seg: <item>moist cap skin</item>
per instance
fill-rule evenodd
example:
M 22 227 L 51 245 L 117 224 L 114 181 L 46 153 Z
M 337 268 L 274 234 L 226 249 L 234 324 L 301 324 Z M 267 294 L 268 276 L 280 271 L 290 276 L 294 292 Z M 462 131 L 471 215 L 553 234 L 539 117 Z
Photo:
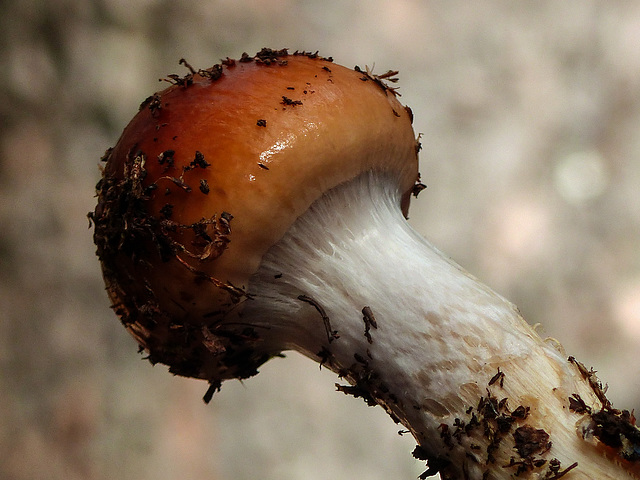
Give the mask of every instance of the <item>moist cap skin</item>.
M 212 335 L 208 342 L 199 329 L 234 311 L 246 294 L 249 277 L 256 271 L 265 252 L 283 236 L 291 224 L 326 191 L 367 171 L 383 172 L 396 181 L 405 215 L 418 176 L 417 143 L 411 124 L 411 111 L 400 104 L 394 91 L 378 77 L 358 68 L 351 70 L 315 54 L 264 49 L 253 57 L 244 54 L 240 60 L 228 59 L 210 69 L 197 71 L 182 61 L 191 72 L 184 77 L 168 76 L 171 87 L 148 98 L 124 131 L 116 146 L 107 152 L 103 179 L 98 186 L 98 206 L 91 216 L 96 225 L 95 237 L 111 301 L 127 327 L 151 356 L 151 360 L 169 364 L 176 374 L 208 378 L 201 368 L 170 347 L 175 332 L 187 328 L 191 333 L 187 343 L 214 343 L 214 350 L 222 347 Z

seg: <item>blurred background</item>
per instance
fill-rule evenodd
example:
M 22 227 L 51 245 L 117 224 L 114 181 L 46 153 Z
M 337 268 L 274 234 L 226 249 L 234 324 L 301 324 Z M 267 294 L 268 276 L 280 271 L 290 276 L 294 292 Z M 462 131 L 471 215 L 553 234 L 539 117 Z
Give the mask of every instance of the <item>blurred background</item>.
M 266 47 L 317 51 L 347 66 L 375 67 L 377 73 L 399 68 L 401 100 L 413 108 L 416 130 L 422 133 L 421 171 L 428 188 L 412 206 L 411 221 L 429 240 L 519 306 L 530 323 L 542 323 L 547 334 L 561 340 L 568 353 L 598 370 L 616 407 L 632 409 L 640 406 L 640 6 L 637 1 L 443 1 L 233 0 L 196 2 L 183 0 L 0 0 L 0 435 L 0 479 L 137 479 L 413 479 L 425 468 L 410 456 L 414 443 L 380 410 L 334 391 L 335 376 L 293 354 L 265 365 L 257 378 L 227 383 L 208 406 L 201 401 L 206 384 L 173 377 L 160 365 L 153 368 L 136 353 L 136 346 L 109 309 L 86 215 L 94 207 L 99 158 L 116 139 L 143 99 L 165 85 L 157 82 L 168 73 L 184 73 L 177 60 L 184 57 L 198 69 Z

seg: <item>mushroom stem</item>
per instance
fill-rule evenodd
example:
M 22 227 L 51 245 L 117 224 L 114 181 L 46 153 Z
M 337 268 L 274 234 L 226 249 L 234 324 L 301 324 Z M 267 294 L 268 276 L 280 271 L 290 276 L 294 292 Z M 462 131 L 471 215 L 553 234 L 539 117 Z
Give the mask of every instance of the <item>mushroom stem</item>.
M 260 345 L 253 346 L 271 356 L 288 349 L 297 350 L 332 370 L 350 384 L 337 389 L 383 407 L 394 420 L 409 429 L 419 444 L 413 455 L 429 462 L 423 478 L 439 472 L 444 479 L 488 479 L 525 478 L 610 479 L 637 478 L 638 434 L 632 414 L 612 409 L 593 373 L 565 354 L 559 344 L 549 339 L 543 340 L 521 317 L 516 307 L 450 260 L 412 229 L 400 212 L 400 196 L 393 181 L 375 174 L 365 174 L 326 193 L 294 223 L 283 238 L 269 250 L 249 284 L 251 300 L 245 302 L 242 314 L 260 333 Z M 615 441 L 602 432 L 616 423 L 617 428 Z M 598 412 L 608 412 L 610 425 L 603 427 Z

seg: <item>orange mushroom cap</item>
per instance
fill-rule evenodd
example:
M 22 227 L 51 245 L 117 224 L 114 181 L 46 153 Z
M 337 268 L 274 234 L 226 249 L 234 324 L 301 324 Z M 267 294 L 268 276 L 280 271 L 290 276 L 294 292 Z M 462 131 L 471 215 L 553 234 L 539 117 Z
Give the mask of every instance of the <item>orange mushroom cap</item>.
M 294 221 L 325 192 L 368 171 L 381 171 L 396 180 L 404 214 L 418 177 L 417 147 L 410 110 L 400 104 L 394 91 L 369 72 L 347 69 L 317 55 L 264 49 L 253 58 L 245 54 L 239 61 L 228 60 L 207 70 L 193 71 L 184 77 L 170 76 L 171 87 L 148 98 L 124 131 L 116 146 L 107 152 L 103 178 L 98 185 L 98 207 L 90 215 L 96 226 L 94 235 L 110 298 L 123 322 L 150 355 L 150 360 L 169 364 L 175 373 L 203 378 L 220 377 L 220 365 L 205 367 L 205 361 L 193 359 L 194 347 L 200 356 L 229 351 L 228 339 L 220 340 L 214 326 L 245 297 L 251 275 L 257 271 L 263 254 L 282 237 Z M 235 367 L 229 376 L 249 376 L 256 358 L 246 372 Z M 176 335 L 187 338 L 181 344 Z

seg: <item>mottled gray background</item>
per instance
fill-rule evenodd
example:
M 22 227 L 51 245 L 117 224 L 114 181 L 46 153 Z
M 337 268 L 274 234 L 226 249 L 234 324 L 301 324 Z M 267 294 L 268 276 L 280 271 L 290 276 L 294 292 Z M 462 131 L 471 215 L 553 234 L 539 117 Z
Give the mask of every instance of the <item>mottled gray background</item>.
M 414 443 L 380 411 L 333 391 L 334 376 L 294 355 L 267 365 L 255 379 L 225 384 L 209 406 L 203 405 L 204 383 L 170 377 L 162 366 L 151 367 L 136 354 L 136 347 L 108 308 L 85 214 L 93 208 L 99 160 L 147 95 L 162 87 L 157 78 L 183 70 L 176 63 L 184 55 L 195 67 L 207 67 L 227 56 L 256 51 L 263 47 L 317 50 L 343 64 L 401 70 L 401 100 L 413 107 L 416 129 L 423 133 L 422 174 L 428 186 L 410 212 L 414 225 L 453 258 L 519 305 L 531 324 L 539 322 L 575 356 L 598 369 L 617 407 L 640 407 L 638 348 L 640 344 L 640 7 L 639 1 L 354 1 L 18 0 L 0 0 L 0 401 L 0 479 L 139 479 L 413 479 L 424 468 L 409 455 Z

